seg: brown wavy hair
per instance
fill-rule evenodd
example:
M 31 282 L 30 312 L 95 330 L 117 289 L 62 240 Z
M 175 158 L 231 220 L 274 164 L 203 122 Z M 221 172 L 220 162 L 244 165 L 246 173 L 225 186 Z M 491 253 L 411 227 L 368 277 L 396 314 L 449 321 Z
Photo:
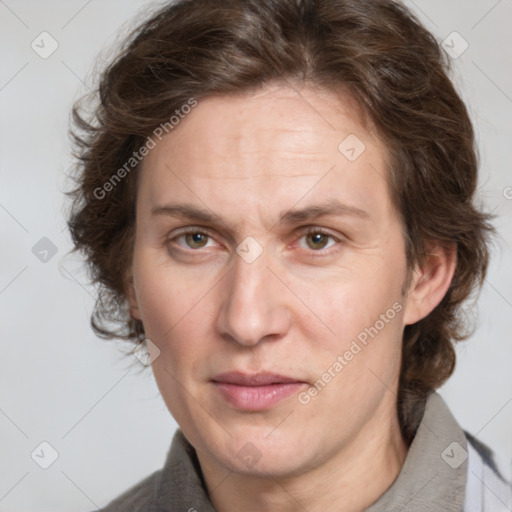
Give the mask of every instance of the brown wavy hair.
M 481 287 L 488 263 L 488 242 L 492 229 L 489 216 L 474 206 L 473 199 L 477 184 L 477 161 L 473 130 L 465 105 L 449 80 L 449 62 L 436 40 L 403 5 L 388 0 L 183 0 L 168 4 L 134 30 L 101 75 L 92 110 L 79 101 L 73 109 L 73 133 L 77 163 L 69 225 L 76 249 L 85 254 L 93 282 L 98 285 L 98 298 L 92 318 L 93 329 L 101 336 L 135 341 L 143 332 L 143 325 L 129 316 L 125 298 L 133 247 L 138 164 L 126 168 L 126 163 L 144 146 L 153 130 L 193 99 L 198 101 L 209 96 L 247 93 L 273 82 L 309 84 L 337 93 L 349 94 L 375 126 L 389 151 L 388 177 L 390 194 L 402 221 L 409 268 L 422 261 L 430 241 L 456 245 L 457 265 L 452 284 L 440 304 L 425 319 L 405 328 L 397 410 L 404 438 L 410 442 L 420 419 L 425 398 L 452 374 L 455 363 L 454 343 L 468 336 L 468 324 L 460 304 Z M 112 181 L 114 174 L 125 165 L 121 180 Z

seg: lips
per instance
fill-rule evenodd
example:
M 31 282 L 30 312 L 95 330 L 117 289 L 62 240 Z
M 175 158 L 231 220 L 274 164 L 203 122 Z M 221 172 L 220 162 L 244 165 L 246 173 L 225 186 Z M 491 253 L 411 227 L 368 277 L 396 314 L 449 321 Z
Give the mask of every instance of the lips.
M 215 382 L 220 382 L 244 386 L 261 386 L 293 382 L 298 382 L 298 380 L 293 378 L 276 374 L 263 372 L 251 375 L 240 372 L 227 372 L 218 375 L 212 379 Z
M 249 411 L 261 411 L 272 407 L 286 398 L 300 390 L 306 383 L 291 377 L 281 375 L 272 373 L 263 372 L 256 374 L 245 374 L 241 372 L 226 372 L 213 377 L 212 382 L 215 388 L 226 402 L 237 409 Z

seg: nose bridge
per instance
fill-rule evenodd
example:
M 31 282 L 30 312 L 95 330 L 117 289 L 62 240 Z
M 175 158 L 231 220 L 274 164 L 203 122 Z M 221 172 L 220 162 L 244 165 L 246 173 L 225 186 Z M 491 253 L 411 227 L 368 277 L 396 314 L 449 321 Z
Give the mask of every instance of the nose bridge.
M 243 257 L 248 254 L 254 255 L 254 248 L 250 240 L 246 246 L 243 241 L 237 249 L 237 254 L 233 261 L 231 271 L 224 283 L 225 288 L 218 320 L 218 329 L 221 334 L 229 337 L 239 343 L 248 346 L 257 344 L 264 337 L 280 335 L 284 334 L 288 328 L 289 318 L 288 311 L 284 302 L 283 290 L 279 291 L 276 287 L 275 278 L 267 267 L 269 260 L 269 255 L 263 250 L 255 259 Z

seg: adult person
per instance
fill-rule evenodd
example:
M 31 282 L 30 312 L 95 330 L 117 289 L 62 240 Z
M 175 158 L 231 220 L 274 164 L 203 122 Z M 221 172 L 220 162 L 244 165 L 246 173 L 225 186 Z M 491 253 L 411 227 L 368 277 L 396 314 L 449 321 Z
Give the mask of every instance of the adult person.
M 435 390 L 451 375 L 456 360 L 453 344 L 466 336 L 459 306 L 483 281 L 488 261 L 489 218 L 471 203 L 478 179 L 473 130 L 465 107 L 448 77 L 446 59 L 432 35 L 400 4 L 389 0 L 240 0 L 190 0 L 171 3 L 136 30 L 99 82 L 99 104 L 90 123 L 75 109 L 76 135 L 80 159 L 70 225 L 76 248 L 85 252 L 100 293 L 92 324 L 100 335 L 136 341 L 146 347 L 161 395 L 179 426 L 164 467 L 114 501 L 104 510 L 293 511 L 297 510 L 390 511 L 506 510 L 512 503 L 510 492 L 482 444 L 465 434 Z

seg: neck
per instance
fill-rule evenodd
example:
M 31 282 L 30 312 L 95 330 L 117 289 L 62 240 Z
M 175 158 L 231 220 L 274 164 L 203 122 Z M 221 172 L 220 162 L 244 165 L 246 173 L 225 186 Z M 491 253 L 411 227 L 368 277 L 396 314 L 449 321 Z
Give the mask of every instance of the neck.
M 361 512 L 377 500 L 392 484 L 398 475 L 407 455 L 407 446 L 401 435 L 397 416 L 393 416 L 385 425 L 383 415 L 376 413 L 371 419 L 350 443 L 333 453 L 331 457 L 322 464 L 292 476 L 275 478 L 268 473 L 264 475 L 250 475 L 231 472 L 198 453 L 199 459 L 211 501 L 218 512 L 233 512 L 241 510 L 249 512 L 289 512 L 300 510 L 311 512 L 330 510 L 338 510 L 344 512 Z

